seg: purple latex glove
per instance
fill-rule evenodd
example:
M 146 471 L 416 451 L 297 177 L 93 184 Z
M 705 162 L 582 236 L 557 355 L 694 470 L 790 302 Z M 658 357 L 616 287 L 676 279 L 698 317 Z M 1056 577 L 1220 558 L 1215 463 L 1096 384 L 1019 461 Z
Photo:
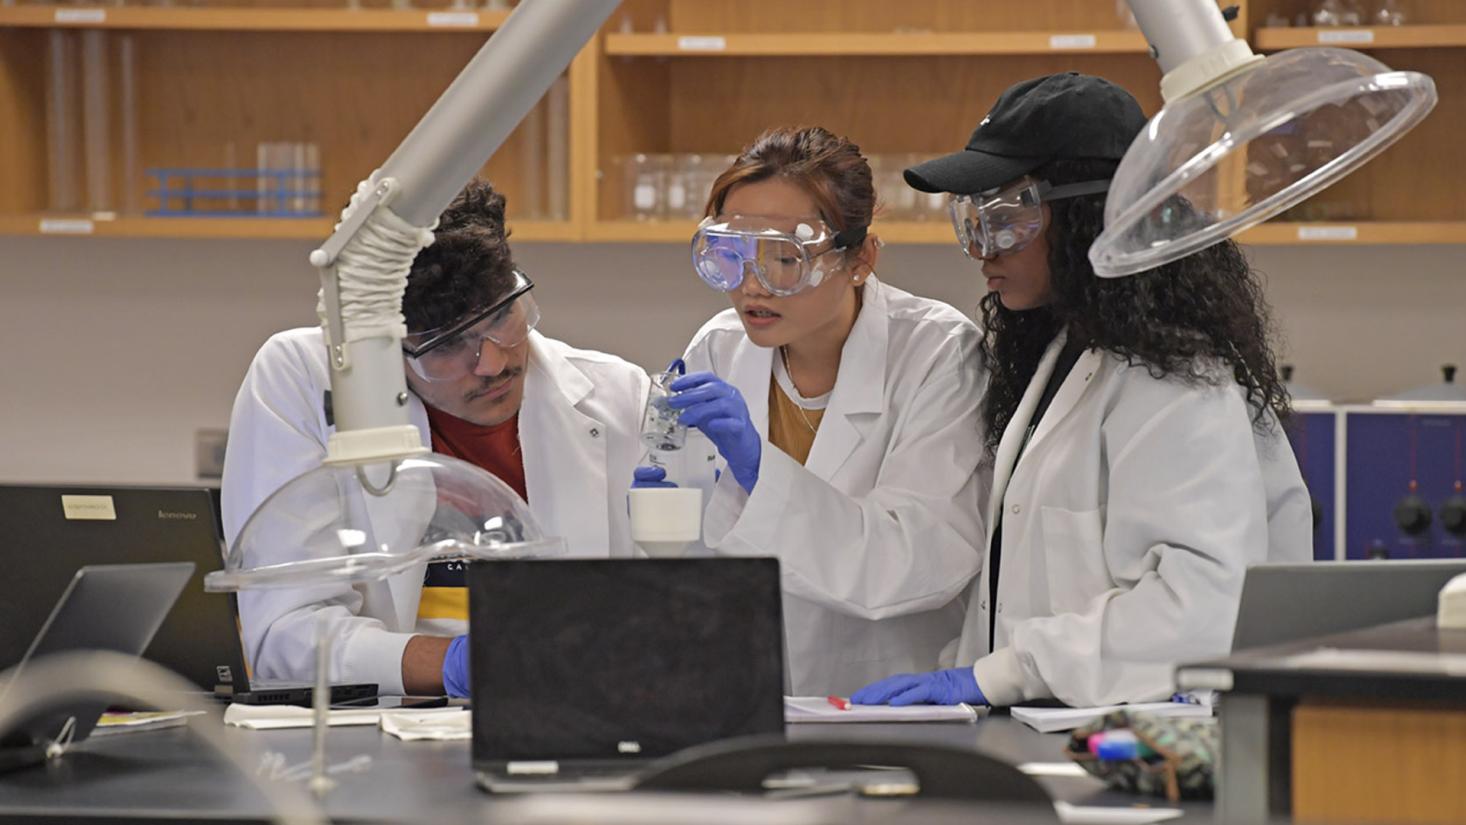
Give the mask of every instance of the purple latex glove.
M 866 686 L 851 695 L 850 700 L 855 704 L 903 706 L 919 704 L 955 705 L 963 703 L 971 705 L 988 704 L 976 681 L 972 667 L 951 669 L 919 674 L 902 674 L 886 678 Z
M 740 485 L 750 494 L 757 481 L 762 448 L 762 439 L 752 422 L 746 403 L 738 390 L 709 371 L 690 374 L 674 382 L 670 387 L 676 394 L 667 399 L 670 406 L 681 411 L 679 419 L 684 425 L 699 429 L 712 441 Z

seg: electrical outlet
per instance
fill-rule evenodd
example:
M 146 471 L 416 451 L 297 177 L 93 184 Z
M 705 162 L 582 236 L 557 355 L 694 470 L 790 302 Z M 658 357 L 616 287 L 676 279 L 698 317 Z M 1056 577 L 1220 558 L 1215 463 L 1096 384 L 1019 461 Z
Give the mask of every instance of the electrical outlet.
M 222 478 L 227 440 L 227 429 L 197 429 L 195 436 L 196 475 L 200 480 L 218 479 Z

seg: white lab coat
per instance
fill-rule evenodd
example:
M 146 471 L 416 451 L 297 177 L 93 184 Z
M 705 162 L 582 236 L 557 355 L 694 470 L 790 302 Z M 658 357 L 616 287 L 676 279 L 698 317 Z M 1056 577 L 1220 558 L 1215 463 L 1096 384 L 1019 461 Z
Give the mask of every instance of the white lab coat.
M 980 567 L 980 466 L 983 454 L 978 408 L 985 385 L 977 360 L 978 330 L 969 319 L 945 304 L 909 294 L 869 278 L 863 288 L 863 305 L 843 349 L 837 380 L 805 466 L 767 442 L 769 388 L 775 351 L 750 343 L 734 310 L 717 315 L 698 332 L 685 355 L 689 371 L 711 370 L 741 391 L 764 443 L 758 481 L 750 496 L 726 470 L 715 485 L 705 513 L 704 542 L 717 554 L 778 557 L 781 561 L 790 688 L 798 695 L 845 694 L 893 672 L 930 669 L 962 624 L 964 588 Z
M 1015 468 L 1014 458 L 1064 341 L 1062 334 L 1047 350 L 997 449 L 994 481 L 987 510 L 988 543 L 1001 507 L 1002 528 L 995 652 L 989 655 L 989 570 L 986 564 L 972 591 L 956 662 L 974 662 L 979 686 L 995 706 L 1052 696 L 1074 707 L 1162 699 L 1172 692 L 1174 665 L 1228 654 L 1246 567 L 1263 562 L 1304 561 L 1311 557 L 1311 506 L 1295 460 L 1275 420 L 1262 434 L 1254 428 L 1243 390 L 1225 374 L 1217 385 L 1153 378 L 1146 367 L 1097 350 L 1083 353 L 1054 397 Z
M 518 427 L 530 508 L 545 535 L 564 537 L 571 557 L 632 557 L 625 494 L 640 452 L 639 428 L 649 381 L 642 369 L 612 356 L 575 349 L 533 332 Z M 415 632 L 425 566 L 419 565 L 384 582 L 303 589 L 256 589 L 238 594 L 245 648 L 257 678 L 308 679 L 314 674 L 315 614 L 324 608 L 332 613 L 332 678 L 338 682 L 376 682 L 384 694 L 402 693 L 401 658 L 406 643 Z M 293 478 L 321 464 L 330 432 L 321 399 L 330 382 L 320 328 L 302 328 L 274 334 L 259 350 L 235 399 L 223 478 L 222 516 L 230 547 L 248 518 L 267 496 Z M 427 416 L 421 400 L 411 394 L 408 410 L 426 445 L 431 444 Z M 432 622 L 441 633 L 444 622 Z

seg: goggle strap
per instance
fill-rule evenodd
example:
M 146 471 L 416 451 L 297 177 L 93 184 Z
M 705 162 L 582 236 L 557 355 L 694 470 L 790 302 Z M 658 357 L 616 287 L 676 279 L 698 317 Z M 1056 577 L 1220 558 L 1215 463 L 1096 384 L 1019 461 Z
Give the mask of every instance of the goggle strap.
M 833 250 L 844 250 L 861 244 L 867 236 L 868 227 L 864 226 L 846 228 L 833 237 Z
M 1047 201 L 1064 199 L 1107 192 L 1110 188 L 1111 183 L 1109 179 L 1068 184 L 1041 189 L 1040 194 L 1041 199 Z

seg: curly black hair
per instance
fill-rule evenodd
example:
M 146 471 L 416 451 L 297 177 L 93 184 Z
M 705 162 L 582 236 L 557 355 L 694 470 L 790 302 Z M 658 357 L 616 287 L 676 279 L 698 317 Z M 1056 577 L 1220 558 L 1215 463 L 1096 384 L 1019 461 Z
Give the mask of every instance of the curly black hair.
M 513 287 L 515 266 L 509 246 L 505 222 L 506 199 L 487 182 L 476 178 L 469 182 L 440 216 L 433 244 L 420 251 L 412 263 L 403 302 L 403 310 L 409 330 L 417 332 L 438 328 L 490 304 Z
M 1284 421 L 1291 412 L 1289 396 L 1277 372 L 1273 347 L 1275 334 L 1261 283 L 1237 245 L 1228 240 L 1140 275 L 1110 279 L 1096 277 L 1088 258 L 1089 249 L 1103 228 L 1104 194 L 1052 201 L 1047 236 L 1053 301 L 1040 308 L 1023 311 L 1005 309 L 996 292 L 986 294 L 979 305 L 984 327 L 982 356 L 991 378 L 982 410 L 988 450 L 994 452 L 1049 344 L 1062 329 L 1068 329 L 1070 340 L 1120 356 L 1132 365 L 1143 364 L 1156 379 L 1173 376 L 1188 382 L 1216 382 L 1222 363 L 1245 391 L 1255 429 L 1269 428 L 1272 416 Z M 1097 160 L 1054 160 L 1035 171 L 1035 176 L 1056 185 L 1113 177 L 1116 163 Z

